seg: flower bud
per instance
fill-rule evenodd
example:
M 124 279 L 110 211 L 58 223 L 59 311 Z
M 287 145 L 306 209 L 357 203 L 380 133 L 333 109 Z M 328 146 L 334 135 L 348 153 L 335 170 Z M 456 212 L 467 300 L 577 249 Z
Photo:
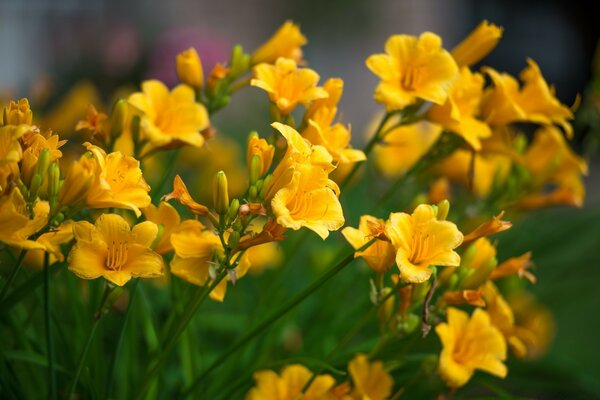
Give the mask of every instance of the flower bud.
M 250 170 L 252 167 L 252 160 L 254 156 L 258 155 L 260 161 L 258 177 L 263 176 L 270 168 L 275 152 L 275 148 L 264 139 L 259 138 L 257 132 L 252 132 L 249 137 L 248 141 L 246 161 Z
M 229 208 L 228 185 L 226 174 L 222 171 L 219 171 L 215 176 L 214 182 L 213 195 L 213 203 L 215 211 L 220 215 L 223 215 L 228 212 Z
M 118 99 L 114 104 L 111 116 L 110 127 L 110 133 L 112 138 L 114 139 L 120 136 L 124 129 L 126 121 L 128 106 L 128 102 L 124 99 Z
M 243 74 L 250 69 L 250 56 L 244 52 L 242 46 L 238 44 L 233 48 L 230 63 L 230 75 L 235 78 Z
M 48 172 L 48 195 L 51 209 L 53 210 L 55 207 L 57 202 L 59 189 L 60 189 L 60 171 L 58 166 L 56 162 L 55 162 L 50 165 Z
M 437 215 L 437 219 L 441 221 L 445 221 L 447 217 L 449 212 L 450 206 L 450 204 L 448 200 L 443 200 L 437 204 L 438 211 Z
M 138 145 L 140 140 L 140 124 L 141 120 L 139 116 L 138 117 L 137 115 L 132 118 L 131 123 L 131 133 L 133 141 L 134 144 Z
M 232 231 L 228 239 L 228 247 L 231 249 L 236 249 L 239 243 L 240 239 L 240 235 L 239 231 Z
M 35 173 L 40 175 L 43 177 L 46 173 L 50 164 L 50 150 L 47 148 L 45 148 L 41 150 L 37 161 Z
M 259 194 L 261 199 L 264 199 L 271 184 L 273 180 L 273 176 L 270 174 L 264 178 L 262 187 Z
M 249 189 L 249 195 L 250 201 L 254 201 L 258 196 L 258 192 L 256 186 L 252 185 Z
M 34 201 L 38 194 L 38 192 L 42 182 L 42 176 L 39 174 L 35 174 L 32 179 L 31 182 L 29 189 L 29 200 L 30 202 Z
M 181 82 L 182 82 L 198 90 L 202 88 L 204 78 L 202 64 L 199 56 L 196 50 L 192 47 L 178 54 L 176 58 L 176 66 L 177 74 Z
M 236 219 L 240 205 L 239 199 L 235 198 L 231 201 L 231 203 L 228 212 L 229 219 L 230 221 L 234 221 Z
M 249 170 L 249 180 L 251 185 L 254 185 L 260 177 L 261 172 L 262 164 L 261 156 L 258 154 L 254 154 L 251 159 L 250 161 Z

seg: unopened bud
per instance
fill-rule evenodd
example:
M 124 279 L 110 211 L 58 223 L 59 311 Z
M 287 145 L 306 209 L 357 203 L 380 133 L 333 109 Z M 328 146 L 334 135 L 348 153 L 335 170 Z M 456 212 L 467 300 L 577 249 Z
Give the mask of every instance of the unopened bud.
M 50 150 L 46 148 L 45 148 L 40 151 L 37 162 L 35 173 L 40 175 L 43 177 L 46 173 L 50 164 Z
M 141 121 L 140 117 L 136 115 L 132 118 L 131 123 L 131 133 L 133 140 L 135 144 L 139 143 L 140 137 L 140 121 Z
M 228 212 L 229 219 L 230 221 L 234 221 L 236 219 L 240 205 L 239 199 L 235 198 L 231 201 Z
M 125 99 L 119 99 L 114 104 L 111 116 L 110 125 L 110 134 L 113 139 L 119 137 L 122 133 L 125 125 L 127 114 L 128 104 Z
M 51 209 L 55 208 L 57 202 L 58 194 L 60 187 L 60 171 L 57 163 L 52 163 L 49 168 L 48 173 L 48 195 Z
M 201 60 L 196 50 L 192 47 L 178 54 L 176 58 L 176 66 L 177 74 L 181 82 L 182 82 L 198 90 L 202 87 L 204 78 Z
M 253 201 L 257 198 L 258 194 L 258 192 L 256 186 L 252 185 L 249 189 L 249 197 L 251 201 Z
M 244 53 L 242 46 L 238 44 L 239 45 L 234 46 L 232 52 L 230 63 L 230 73 L 232 77 L 236 77 L 241 75 L 249 70 L 250 64 L 250 58 L 248 54 Z
M 240 239 L 240 235 L 239 231 L 232 231 L 228 239 L 228 247 L 231 249 L 236 249 L 239 243 Z
M 258 154 L 254 154 L 251 159 L 249 169 L 249 180 L 251 185 L 254 185 L 260 177 L 262 167 L 262 163 L 261 156 Z
M 260 198 L 263 199 L 264 199 L 269 188 L 273 180 L 273 176 L 270 174 L 263 179 L 263 183 L 262 187 L 260 191 Z
M 219 171 L 215 176 L 214 182 L 213 195 L 213 204 L 215 209 L 219 215 L 223 215 L 227 213 L 229 208 L 228 184 L 226 175 L 224 171 Z
M 437 217 L 438 220 L 442 221 L 446 220 L 447 217 L 449 212 L 450 206 L 450 205 L 449 201 L 445 199 L 438 203 L 437 206 L 438 210 Z
M 42 181 L 42 176 L 39 174 L 35 174 L 32 179 L 29 190 L 29 202 L 33 201 L 37 197 L 39 189 L 41 185 Z

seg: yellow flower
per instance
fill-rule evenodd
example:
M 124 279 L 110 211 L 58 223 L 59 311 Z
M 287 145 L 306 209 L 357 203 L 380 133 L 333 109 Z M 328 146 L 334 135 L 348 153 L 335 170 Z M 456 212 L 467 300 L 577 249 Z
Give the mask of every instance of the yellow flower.
M 442 43 L 440 37 L 430 32 L 425 32 L 418 37 L 406 35 L 393 35 L 387 41 L 385 47 L 386 54 L 378 54 L 370 56 L 366 61 L 367 67 L 374 73 L 382 79 L 375 91 L 375 101 L 385 104 L 387 111 L 399 110 L 414 103 L 419 99 L 430 101 L 436 104 L 443 104 L 447 97 L 447 89 L 459 71 L 455 61 L 449 53 L 441 47 Z
M 179 85 L 170 92 L 162 82 L 155 80 L 150 80 L 142 82 L 142 92 L 137 92 L 130 95 L 127 102 L 142 112 L 140 127 L 142 136 L 149 141 L 149 145 L 143 150 L 147 152 L 153 148 L 166 146 L 174 143 L 181 142 L 200 148 L 204 143 L 204 139 L 200 132 L 209 126 L 208 114 L 204 106 L 195 102 L 194 90 L 186 85 Z
M 49 206 L 48 202 L 39 200 L 34 204 L 32 219 L 30 219 L 30 215 L 26 202 L 18 188 L 13 188 L 9 194 L 4 193 L 0 198 L 0 241 L 8 245 L 24 249 L 45 249 L 44 244 L 28 239 L 33 235 L 42 229 L 47 224 L 49 215 Z
M 219 236 L 212 231 L 205 228 L 199 220 L 185 220 L 176 231 L 171 234 L 171 243 L 176 253 L 171 263 L 171 273 L 186 281 L 195 285 L 202 286 L 209 284 L 212 280 L 211 275 L 211 266 L 218 264 L 218 258 L 223 256 L 223 248 Z M 232 260 L 236 261 L 238 257 L 242 257 L 236 269 L 237 278 L 243 277 L 250 266 L 249 260 L 245 254 L 238 253 Z M 223 302 L 227 287 L 227 280 L 223 279 L 211 292 L 210 297 L 214 300 Z
M 436 332 L 440 338 L 443 348 L 440 356 L 438 368 L 439 373 L 449 386 L 455 388 L 465 385 L 473 375 L 476 369 L 482 370 L 502 378 L 507 375 L 507 368 L 502 362 L 506 357 L 506 343 L 502 334 L 497 328 L 492 325 L 489 315 L 483 309 L 476 309 L 470 319 L 466 312 L 453 308 L 448 308 L 448 322 L 437 325 Z
M 552 314 L 549 309 L 539 302 L 530 294 L 524 291 L 509 298 L 508 301 L 515 318 L 515 335 L 524 345 L 526 349 L 525 357 L 529 359 L 535 359 L 540 357 L 545 353 L 553 339 L 556 330 L 555 323 Z
M 252 135 L 248 140 L 247 151 L 247 155 L 246 160 L 248 168 L 250 168 L 252 159 L 254 155 L 258 155 L 261 162 L 259 176 L 264 176 L 271 166 L 272 161 L 275 153 L 275 148 L 264 139 L 260 138 L 256 135 Z
M 72 162 L 65 175 L 64 180 L 59 192 L 58 199 L 59 204 L 67 206 L 77 205 L 79 203 L 86 200 L 91 186 L 95 179 L 94 175 L 97 169 L 97 164 L 92 153 L 82 155 L 79 161 Z
M 62 152 L 58 149 L 66 143 L 66 140 L 59 140 L 59 135 L 53 135 L 51 131 L 42 134 L 37 131 L 36 128 L 25 133 L 23 137 L 24 146 L 23 157 L 21 163 L 21 178 L 27 185 L 30 184 L 34 172 L 36 168 L 39 156 L 43 149 L 49 149 L 49 163 L 53 162 L 62 157 Z
M 401 175 L 405 173 L 411 168 L 425 155 L 438 139 L 442 132 L 442 128 L 438 125 L 424 121 L 415 123 L 401 126 L 392 129 L 386 134 L 383 142 L 377 145 L 374 149 L 374 156 L 377 167 L 386 175 L 392 177 Z
M 158 242 L 154 244 L 154 250 L 159 254 L 163 255 L 172 251 L 173 247 L 170 240 L 171 234 L 175 232 L 179 227 L 181 220 L 177 210 L 169 204 L 165 202 L 161 202 L 158 207 L 157 207 L 152 204 L 142 210 L 145 218 L 159 226 L 159 233 Z
M 477 289 L 487 280 L 494 269 L 497 265 L 496 248 L 486 237 L 481 237 L 469 246 L 463 255 L 461 264 L 461 268 L 465 268 L 469 271 L 460 283 L 460 287 L 464 289 Z
M 275 65 L 263 63 L 254 67 L 254 79 L 251 80 L 251 85 L 261 88 L 268 93 L 270 99 L 277 107 L 283 115 L 288 115 L 296 107 L 298 103 L 305 105 L 314 100 L 327 97 L 328 93 L 322 88 L 317 86 L 319 79 L 319 75 L 313 70 L 306 68 L 302 68 L 298 69 L 295 60 L 283 58 L 278 58 Z
M 65 257 L 60 246 L 69 243 L 74 238 L 73 229 L 74 222 L 70 220 L 67 220 L 57 227 L 41 235 L 37 238 L 36 242 L 42 245 L 43 249 L 38 248 L 28 251 L 25 259 L 28 265 L 38 269 L 42 269 L 44 264 L 44 254 L 49 252 L 49 264 L 51 265 L 56 262 L 63 262 Z
M 390 397 L 393 386 L 393 381 L 391 375 L 385 370 L 382 361 L 369 362 L 368 358 L 363 354 L 357 354 L 348 366 L 348 370 L 352 378 L 354 389 L 351 395 L 351 399 L 364 400 L 385 400 Z
M 503 34 L 503 28 L 491 23 L 487 21 L 483 21 L 462 41 L 451 51 L 452 55 L 459 67 L 474 65 L 490 53 L 497 45 Z
M 5 125 L 22 125 L 20 124 L 30 125 L 32 124 L 33 116 L 29 103 L 28 99 L 23 98 L 16 102 L 11 100 L 4 110 L 3 121 Z
M 99 112 L 93 104 L 89 104 L 86 110 L 86 116 L 84 120 L 80 120 L 77 124 L 75 128 L 76 131 L 89 131 L 94 137 L 98 136 L 102 138 L 108 134 L 108 117 L 105 113 Z
M 355 253 L 355 257 L 362 257 L 370 268 L 377 273 L 384 273 L 392 267 L 395 261 L 396 252 L 394 246 L 388 241 L 378 239 L 366 249 Z M 368 215 L 361 216 L 358 229 L 350 227 L 346 227 L 341 231 L 346 240 L 356 249 L 360 248 L 372 239 L 377 237 L 384 232 L 385 226 L 385 221 Z
M 303 394 L 302 389 L 312 376 L 312 372 L 302 365 L 295 364 L 284 367 L 280 375 L 271 370 L 264 370 L 255 372 L 253 376 L 256 384 L 246 395 L 246 400 L 325 400 L 328 391 L 334 386 L 335 382 L 334 378 L 329 375 L 325 374 L 317 376 Z
M 176 175 L 174 179 L 172 192 L 162 197 L 162 201 L 167 201 L 171 199 L 176 199 L 190 211 L 196 215 L 206 215 L 209 211 L 207 207 L 198 203 L 193 199 L 188 190 L 187 187 L 179 175 Z
M 24 134 L 24 130 L 13 126 L 2 126 L 0 129 L 0 193 L 5 190 L 8 185 L 8 179 L 10 176 L 17 177 L 20 175 L 18 163 L 22 158 L 22 148 L 19 142 L 19 138 Z
M 569 205 L 582 206 L 585 196 L 585 186 L 583 182 L 583 175 L 587 174 L 588 170 L 586 162 L 573 152 L 560 132 L 554 127 L 548 126 L 538 130 L 535 134 L 533 141 L 525 154 L 524 165 L 530 173 L 533 192 L 521 200 L 520 207 L 528 209 L 550 205 L 563 204 Z
M 302 52 L 301 47 L 307 43 L 307 39 L 301 32 L 298 26 L 290 21 L 286 21 L 269 40 L 265 43 L 252 54 L 251 63 L 253 65 L 261 63 L 274 63 L 279 57 L 289 58 L 299 63 L 302 58 Z
M 407 282 L 420 283 L 429 279 L 432 272 L 429 266 L 458 266 L 460 262 L 460 256 L 453 249 L 457 248 L 463 241 L 463 236 L 454 223 L 447 221 L 439 221 L 436 216 L 436 209 L 430 205 L 420 204 L 412 214 L 402 213 L 391 213 L 385 227 L 386 233 L 396 249 L 396 263 L 400 271 L 400 278 Z
M 569 120 L 573 119 L 573 112 L 556 98 L 553 87 L 549 86 L 542 75 L 538 65 L 532 60 L 528 58 L 528 66 L 521 72 L 520 77 L 523 83 L 521 88 L 515 78 L 505 73 L 500 73 L 490 68 L 483 69 L 492 79 L 494 87 L 486 90 L 482 102 L 482 113 L 486 122 L 495 125 L 503 125 L 515 122 L 530 122 L 545 125 L 555 124 L 561 126 L 568 136 L 572 136 L 573 131 Z
M 335 182 L 328 178 L 328 173 L 334 169 L 331 157 L 325 148 L 321 146 L 311 146 L 297 131 L 290 127 L 279 123 L 274 123 L 271 125 L 284 136 L 288 144 L 287 150 L 282 160 L 273 173 L 273 182 L 268 190 L 267 199 L 271 199 L 271 207 L 279 225 L 296 230 L 305 227 L 312 230 L 324 239 L 329 235 L 329 231 L 333 231 L 343 227 L 344 219 L 342 208 L 338 198 L 339 190 Z
M 124 218 L 116 214 L 102 214 L 93 225 L 86 221 L 76 222 L 73 228 L 74 235 L 76 242 L 68 257 L 69 270 L 84 279 L 94 279 L 101 277 L 121 287 L 133 277 L 153 278 L 163 276 L 164 264 L 162 257 L 149 248 L 155 239 L 158 231 L 156 224 L 146 221 L 136 225 L 132 228 Z
M 94 179 L 88 191 L 86 203 L 89 208 L 106 208 L 113 207 L 130 209 L 139 217 L 141 213 L 140 209 L 148 206 L 151 201 L 149 194 L 150 187 L 143 178 L 139 161 L 132 157 L 125 156 L 120 152 L 113 152 L 108 155 L 99 147 L 86 143 L 86 147 L 93 157 Z M 83 155 L 80 161 L 83 165 L 90 162 L 88 155 Z
M 177 74 L 181 82 L 182 82 L 196 89 L 201 89 L 204 77 L 201 60 L 195 48 L 192 47 L 178 54 L 176 58 L 176 64 Z
M 533 266 L 531 259 L 531 252 L 527 252 L 517 257 L 513 257 L 506 260 L 497 266 L 491 273 L 490 278 L 492 280 L 503 278 L 508 276 L 517 275 L 521 278 L 526 278 L 529 282 L 534 283 L 536 282 L 536 278 L 528 269 Z
M 334 124 L 334 120 L 337 113 L 337 104 L 341 96 L 343 87 L 343 81 L 337 77 L 326 81 L 322 88 L 329 94 L 327 98 L 315 100 L 308 109 L 304 117 L 306 127 L 302 132 L 302 136 L 308 139 L 312 144 L 324 146 L 331 155 L 334 161 L 343 164 L 365 161 L 366 157 L 363 151 L 350 148 L 350 142 L 351 138 L 350 129 L 339 122 Z
M 478 73 L 472 73 L 467 67 L 463 67 L 458 77 L 452 84 L 449 89 L 448 98 L 444 104 L 440 105 L 433 105 L 427 113 L 427 118 L 433 122 L 440 124 L 447 130 L 454 132 L 463 137 L 472 148 L 478 151 L 481 149 L 481 144 L 480 139 L 490 137 L 492 134 L 490 127 L 484 122 L 478 119 L 481 98 L 483 93 L 484 79 L 482 75 Z

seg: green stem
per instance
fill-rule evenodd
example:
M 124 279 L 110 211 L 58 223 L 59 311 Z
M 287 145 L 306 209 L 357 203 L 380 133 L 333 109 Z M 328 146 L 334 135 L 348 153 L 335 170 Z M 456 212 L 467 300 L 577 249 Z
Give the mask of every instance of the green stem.
M 70 400 L 72 399 L 77 386 L 78 381 L 84 366 L 86 358 L 88 353 L 96 331 L 98 326 L 101 319 L 104 314 L 103 310 L 106 302 L 111 291 L 111 287 L 107 284 L 105 287 L 104 293 L 97 312 L 95 313 L 94 318 L 91 329 L 83 349 L 81 353 L 76 367 L 76 371 L 73 380 L 69 389 L 67 399 Z
M 49 255 L 46 251 L 44 255 L 44 311 L 45 325 L 46 337 L 47 351 L 48 367 L 48 398 L 53 399 L 57 399 L 57 392 L 55 368 L 53 342 L 50 311 L 51 307 L 50 290 L 50 274 Z
M 227 275 L 228 271 L 224 268 L 209 286 L 200 288 L 187 305 L 183 315 L 179 320 L 178 324 L 174 331 L 169 335 L 163 348 L 152 367 L 146 375 L 138 396 L 139 399 L 143 398 L 151 383 L 153 378 L 160 370 L 177 341 L 186 328 L 200 306 L 212 291 Z
M 21 268 L 24 262 L 25 257 L 27 253 L 27 250 L 22 250 L 16 262 L 16 266 L 8 278 L 0 293 L 0 300 L 1 302 L 4 298 L 9 289 Z
M 240 338 L 222 354 L 214 360 L 196 380 L 182 393 L 181 398 L 185 398 L 191 395 L 194 391 L 212 371 L 221 365 L 226 360 L 238 350 L 243 347 L 261 334 L 274 323 L 289 312 L 341 271 L 355 259 L 354 253 L 365 250 L 376 240 L 373 239 L 360 248 L 354 251 L 325 273 L 308 287 L 285 303 L 276 311 Z
M 87 340 L 81 353 L 79 358 L 74 377 L 69 390 L 67 398 L 68 400 L 72 399 L 80 376 L 90 347 L 101 318 L 95 318 L 93 323 L 89 334 Z
M 120 349 L 122 345 L 124 335 L 135 296 L 139 282 L 139 279 L 136 279 L 133 283 L 130 293 L 129 303 L 122 322 L 114 352 L 110 362 L 108 373 L 106 378 L 104 394 L 104 398 L 107 399 L 109 398 L 113 383 L 114 372 L 117 362 L 118 357 L 120 353 Z

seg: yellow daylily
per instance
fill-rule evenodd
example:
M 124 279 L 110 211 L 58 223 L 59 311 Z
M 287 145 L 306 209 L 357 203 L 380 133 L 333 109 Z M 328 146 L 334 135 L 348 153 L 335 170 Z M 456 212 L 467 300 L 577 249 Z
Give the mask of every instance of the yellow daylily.
M 360 161 L 364 161 L 366 157 L 363 151 L 350 148 L 350 142 L 351 138 L 350 129 L 339 122 L 334 124 L 334 120 L 337 113 L 337 104 L 341 96 L 343 88 L 343 81 L 337 77 L 326 81 L 322 88 L 329 94 L 327 98 L 315 100 L 309 107 L 304 117 L 306 127 L 302 132 L 302 136 L 308 139 L 312 144 L 324 146 L 331 155 L 334 161 L 343 164 L 352 163 Z
M 335 384 L 335 379 L 331 376 L 326 374 L 318 375 L 303 393 L 302 389 L 314 374 L 304 366 L 297 364 L 285 366 L 280 375 L 271 370 L 263 370 L 255 372 L 253 376 L 256 384 L 247 394 L 245 400 L 296 400 L 300 398 L 303 400 L 325 400 L 328 392 Z
M 448 308 L 448 322 L 437 325 L 435 329 L 442 343 L 443 348 L 439 359 L 438 370 L 441 376 L 449 386 L 455 388 L 463 386 L 470 380 L 476 369 L 482 370 L 502 378 L 507 375 L 507 369 L 503 362 L 506 358 L 506 342 L 501 332 L 491 323 L 490 316 L 482 309 L 476 309 L 470 319 L 466 312 L 453 308 Z
M 8 105 L 4 108 L 3 113 L 3 125 L 22 125 L 20 124 L 30 125 L 32 124 L 33 116 L 29 103 L 28 99 L 23 98 L 16 102 L 11 100 Z
M 257 137 L 259 135 L 253 135 L 248 139 L 247 149 L 247 153 L 246 160 L 248 168 L 252 167 L 251 166 L 251 162 L 252 158 L 256 155 L 260 157 L 260 167 L 259 176 L 264 176 L 271 166 L 273 158 L 275 153 L 275 149 L 273 145 L 269 144 L 265 139 Z
M 186 84 L 196 89 L 200 89 L 203 83 L 204 77 L 202 65 L 200 58 L 195 48 L 192 47 L 179 53 L 176 58 L 176 66 L 177 74 L 181 82 Z
M 274 63 L 278 58 L 282 57 L 291 59 L 299 63 L 302 58 L 302 52 L 301 47 L 307 43 L 306 37 L 302 34 L 298 25 L 290 21 L 286 21 L 276 32 L 271 38 L 254 52 L 251 57 L 251 65 L 262 63 Z
M 503 125 L 515 122 L 531 122 L 544 125 L 558 125 L 564 130 L 568 137 L 572 136 L 573 130 L 569 121 L 573 119 L 573 113 L 570 108 L 563 104 L 556 98 L 553 87 L 549 86 L 542 75 L 539 67 L 535 61 L 528 59 L 528 66 L 521 72 L 520 77 L 523 84 L 521 88 L 516 79 L 508 74 L 498 72 L 491 68 L 485 68 L 484 72 L 489 75 L 495 87 L 485 90 L 482 102 L 482 114 L 487 123 L 494 125 Z
M 424 282 L 429 279 L 432 273 L 430 266 L 459 266 L 461 257 L 454 251 L 463 241 L 463 236 L 454 223 L 447 221 L 439 221 L 436 216 L 436 209 L 430 205 L 420 204 L 411 214 L 403 213 L 391 213 L 385 227 L 386 234 L 396 249 L 396 263 L 399 269 L 401 279 L 406 282 L 419 283 Z
M 457 46 L 452 49 L 451 53 L 459 67 L 474 65 L 490 53 L 497 45 L 503 34 L 503 28 L 487 21 L 483 21 L 462 41 Z
M 288 144 L 284 157 L 273 173 L 273 178 L 271 186 L 267 192 L 267 199 L 271 200 L 270 204 L 279 225 L 296 230 L 305 227 L 312 230 L 324 239 L 329 235 L 329 231 L 337 230 L 343 226 L 344 220 L 342 208 L 338 198 L 340 190 L 334 182 L 328 178 L 328 173 L 335 169 L 331 163 L 332 158 L 324 147 L 311 145 L 294 129 L 278 122 L 271 125 L 284 136 Z
M 161 256 L 150 249 L 158 231 L 157 225 L 149 221 L 142 222 L 131 228 L 128 222 L 118 214 L 103 214 L 92 224 L 86 221 L 79 221 L 74 224 L 73 231 L 76 242 L 68 256 L 68 269 L 83 279 L 94 279 L 102 277 L 116 285 L 122 286 L 133 277 L 153 278 L 162 276 L 164 272 L 164 262 Z
M 322 88 L 317 86 L 319 79 L 319 75 L 313 70 L 306 68 L 298 68 L 296 63 L 293 59 L 278 58 L 274 65 L 262 63 L 254 67 L 254 79 L 251 80 L 251 85 L 258 87 L 267 92 L 271 101 L 276 105 L 282 115 L 288 115 L 299 104 L 307 105 L 314 100 L 327 97 L 328 93 Z
M 30 183 L 37 164 L 40 153 L 45 149 L 49 149 L 49 163 L 53 162 L 62 157 L 62 152 L 58 149 L 66 143 L 66 140 L 60 140 L 58 135 L 53 135 L 51 131 L 46 132 L 43 134 L 39 133 L 37 129 L 33 129 L 23 135 L 23 141 L 24 145 L 23 156 L 21 163 L 21 178 L 26 184 Z
M 198 203 L 193 199 L 188 190 L 187 187 L 179 175 L 176 175 L 173 182 L 173 191 L 170 193 L 162 197 L 162 201 L 167 201 L 171 199 L 176 199 L 190 211 L 196 215 L 206 215 L 209 211 L 207 207 Z
M 219 257 L 223 256 L 223 248 L 219 236 L 211 230 L 206 229 L 199 220 L 185 220 L 176 231 L 171 234 L 171 244 L 175 251 L 175 255 L 170 265 L 172 274 L 194 285 L 203 286 L 209 284 L 212 280 L 210 273 L 211 265 L 216 265 Z M 232 261 L 237 261 L 237 257 L 242 257 L 236 269 L 236 278 L 242 278 L 250 267 L 250 261 L 246 255 L 238 253 Z M 211 300 L 223 301 L 226 292 L 228 277 L 220 282 L 210 293 Z
M 492 244 L 490 240 L 485 237 L 481 237 L 471 244 L 464 253 L 461 261 L 461 268 L 465 268 L 469 271 L 460 283 L 460 287 L 464 289 L 478 289 L 488 279 L 498 264 L 496 256 L 497 252 L 496 247 Z
M 395 261 L 396 252 L 394 247 L 389 241 L 376 239 L 374 243 L 364 250 L 355 253 L 355 257 L 362 257 L 370 268 L 377 273 L 384 273 L 392 267 Z M 380 234 L 384 233 L 385 227 L 385 221 L 369 215 L 363 215 L 360 219 L 358 229 L 351 227 L 345 227 L 342 231 L 343 236 L 351 244 L 353 248 L 358 249 L 365 245 L 372 239 L 377 238 Z
M 166 202 L 161 202 L 157 207 L 152 204 L 141 210 L 145 218 L 159 226 L 159 233 L 158 242 L 154 242 L 154 250 L 159 254 L 164 255 L 174 250 L 170 240 L 171 234 L 177 230 L 181 222 L 181 219 L 176 209 Z
M 588 173 L 588 167 L 585 161 L 576 154 L 569 146 L 561 133 L 555 127 L 547 126 L 536 131 L 533 141 L 525 153 L 524 165 L 531 174 L 531 180 L 533 192 L 521 200 L 520 206 L 527 209 L 540 207 L 548 205 L 564 204 L 569 205 L 582 206 L 585 196 L 585 187 L 582 176 Z M 547 187 L 551 187 L 552 191 L 546 191 Z
M 181 142 L 200 148 L 204 143 L 204 137 L 199 132 L 209 126 L 208 113 L 203 105 L 195 102 L 194 90 L 190 87 L 183 84 L 176 87 L 171 91 L 161 82 L 157 80 L 149 80 L 142 83 L 142 91 L 131 94 L 128 99 L 129 104 L 142 112 L 140 125 L 142 137 L 149 141 L 149 145 L 143 151 L 148 151 L 153 148 L 166 146 L 174 143 Z
M 502 220 L 506 212 L 502 211 L 498 215 L 493 217 L 479 225 L 472 231 L 467 234 L 464 239 L 464 243 L 468 243 L 479 239 L 480 238 L 493 235 L 497 233 L 502 232 L 512 227 L 512 223 L 509 221 Z
M 471 72 L 468 67 L 463 67 L 460 71 L 459 76 L 453 82 L 449 89 L 448 98 L 442 105 L 433 105 L 427 113 L 427 118 L 433 122 L 440 124 L 445 129 L 454 132 L 464 138 L 473 149 L 478 151 L 481 150 L 481 139 L 490 137 L 492 134 L 491 128 L 484 122 L 478 119 L 480 104 L 483 93 L 484 79 L 481 74 Z
M 11 176 L 15 177 L 19 176 L 19 163 L 22 158 L 22 148 L 19 139 L 24 133 L 24 130 L 14 126 L 0 126 L 0 193 L 5 190 L 8 184 L 8 178 Z
M 385 136 L 385 140 L 374 147 L 374 156 L 377 167 L 386 175 L 392 177 L 399 176 L 405 173 L 417 163 L 429 150 L 433 146 L 440 136 L 442 132 L 441 126 L 425 121 L 421 121 L 412 124 L 399 126 L 390 130 Z
M 407 35 L 395 35 L 390 37 L 385 44 L 385 50 L 387 54 L 376 54 L 367 58 L 366 65 L 374 74 L 382 79 L 375 91 L 375 100 L 385 105 L 387 111 L 400 110 L 412 104 L 421 99 L 437 104 L 442 104 L 446 101 L 448 88 L 458 72 L 458 68 L 453 58 L 442 46 L 441 37 L 430 32 L 425 32 L 418 37 Z
M 0 242 L 4 243 L 8 245 L 24 249 L 46 249 L 43 243 L 28 239 L 33 235 L 42 229 L 48 222 L 50 208 L 48 202 L 39 200 L 35 204 L 32 211 L 32 217 L 30 220 L 30 214 L 25 200 L 22 194 L 18 188 L 13 188 L 10 193 L 4 193 L 0 198 Z
M 148 206 L 151 201 L 149 194 L 150 187 L 143 178 L 139 161 L 132 157 L 126 156 L 119 152 L 107 153 L 99 147 L 86 143 L 86 148 L 93 155 L 91 161 L 88 155 L 83 155 L 79 162 L 83 165 L 87 165 L 91 162 L 94 174 L 94 179 L 87 193 L 86 203 L 89 208 L 106 208 L 113 207 L 130 209 L 139 217 L 141 213 L 140 209 Z
M 528 270 L 533 266 L 533 262 L 531 260 L 532 252 L 528 252 L 516 257 L 510 258 L 504 261 L 495 268 L 490 275 L 490 279 L 494 280 L 514 275 L 527 279 L 530 283 L 536 283 L 536 277 Z
M 28 265 L 38 269 L 44 268 L 44 254 L 49 252 L 49 265 L 64 261 L 65 257 L 61 248 L 61 245 L 66 244 L 73 240 L 74 236 L 73 231 L 74 220 L 67 220 L 57 227 L 41 235 L 37 238 L 36 242 L 42 245 L 44 249 L 36 248 L 28 251 L 25 260 Z
M 350 395 L 350 399 L 363 400 L 387 400 L 391 395 L 394 382 L 390 374 L 385 370 L 382 361 L 369 362 L 367 356 L 363 354 L 357 354 L 348 365 L 348 371 L 352 378 L 353 386 L 353 390 Z

